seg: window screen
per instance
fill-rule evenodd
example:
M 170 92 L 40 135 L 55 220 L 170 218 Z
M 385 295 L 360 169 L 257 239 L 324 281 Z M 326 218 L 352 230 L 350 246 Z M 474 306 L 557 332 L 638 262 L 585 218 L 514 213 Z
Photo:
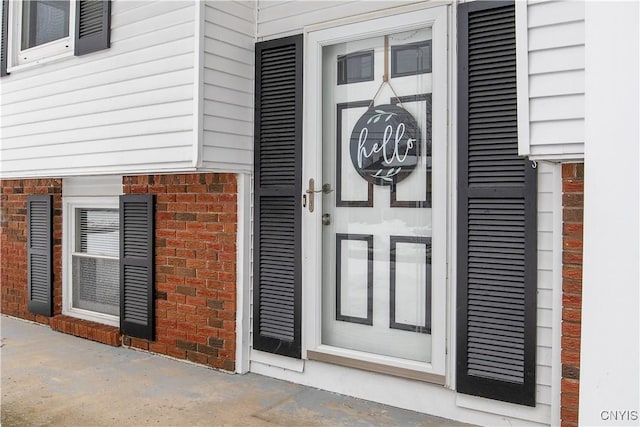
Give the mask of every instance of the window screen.
M 69 1 L 56 0 L 52 1 L 24 1 L 22 11 L 22 50 L 27 49 L 69 36 Z

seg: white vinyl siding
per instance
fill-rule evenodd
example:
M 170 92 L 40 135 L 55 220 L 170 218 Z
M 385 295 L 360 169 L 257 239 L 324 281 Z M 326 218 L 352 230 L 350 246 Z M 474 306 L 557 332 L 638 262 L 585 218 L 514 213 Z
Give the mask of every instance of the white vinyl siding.
M 204 3 L 204 58 L 203 63 L 204 73 L 203 138 L 202 166 L 208 169 L 241 172 L 248 172 L 252 170 L 253 158 L 253 114 L 254 79 L 255 3 L 239 1 L 215 1 Z
M 519 21 L 518 26 L 526 25 L 528 73 L 529 140 L 528 153 L 531 159 L 568 160 L 583 159 L 584 150 L 585 52 L 584 14 L 585 6 L 583 2 L 558 1 L 529 1 L 526 10 L 527 23 Z
M 257 36 L 259 41 L 277 38 L 301 33 L 306 26 L 343 18 L 360 15 L 413 3 L 421 3 L 414 1 L 291 1 L 262 1 L 257 1 L 258 11 Z
M 111 48 L 88 55 L 67 58 L 40 66 L 19 70 L 1 80 L 1 169 L 5 177 L 66 176 L 94 173 L 150 172 L 192 167 L 194 159 L 194 20 L 196 12 L 194 2 L 182 1 L 135 2 L 116 0 L 112 3 Z
M 538 344 L 536 358 L 537 367 L 536 378 L 537 382 L 536 391 L 536 405 L 542 413 L 550 414 L 551 410 L 553 391 L 552 365 L 553 353 L 553 336 L 560 331 L 554 331 L 554 303 L 554 277 L 555 273 L 554 256 L 554 243 L 559 240 L 559 236 L 554 236 L 556 217 L 554 211 L 556 198 L 554 180 L 559 176 L 554 171 L 555 166 L 545 163 L 538 163 L 538 269 L 537 316 L 537 340 Z M 552 423 L 551 418 L 546 421 Z

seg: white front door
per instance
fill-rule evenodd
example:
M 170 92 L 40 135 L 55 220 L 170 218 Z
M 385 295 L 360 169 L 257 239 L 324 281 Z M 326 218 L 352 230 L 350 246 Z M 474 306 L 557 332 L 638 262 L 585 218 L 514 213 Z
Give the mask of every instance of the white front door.
M 446 111 L 435 111 L 445 104 L 446 85 L 443 31 L 433 22 L 412 27 L 394 26 L 400 19 L 386 18 L 389 29 L 379 34 L 326 44 L 320 47 L 320 97 L 317 101 L 321 119 L 317 127 L 316 150 L 305 150 L 304 156 L 320 155 L 320 162 L 306 158 L 306 177 L 315 177 L 316 188 L 325 190 L 315 195 L 315 209 L 307 217 L 309 226 L 304 228 L 307 253 L 322 261 L 314 278 L 306 267 L 303 276 L 317 299 L 309 302 L 316 305 L 316 317 L 308 317 L 316 336 L 309 340 L 308 349 L 354 359 L 443 374 L 446 290 L 446 231 Z M 348 34 L 359 25 L 342 28 Z M 434 8 L 426 14 L 439 16 Z

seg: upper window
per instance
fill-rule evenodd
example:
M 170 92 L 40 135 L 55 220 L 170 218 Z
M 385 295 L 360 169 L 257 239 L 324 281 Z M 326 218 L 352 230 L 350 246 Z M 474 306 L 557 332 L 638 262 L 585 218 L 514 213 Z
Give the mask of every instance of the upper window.
M 73 55 L 83 55 L 110 47 L 110 20 L 111 2 L 107 0 L 81 0 L 77 1 L 61 0 L 25 0 L 21 1 L 2 2 L 2 33 L 0 63 L 0 75 L 4 76 L 18 67 L 41 63 Z
M 63 55 L 70 55 L 73 51 L 72 25 L 74 21 L 76 2 L 53 0 L 27 0 L 22 2 L 15 2 L 10 5 L 10 27 L 13 31 L 9 34 L 10 46 L 9 68 Z
M 69 36 L 69 17 L 70 6 L 69 1 L 33 1 L 25 1 L 22 6 L 22 33 L 21 50 L 25 50 L 51 42 Z

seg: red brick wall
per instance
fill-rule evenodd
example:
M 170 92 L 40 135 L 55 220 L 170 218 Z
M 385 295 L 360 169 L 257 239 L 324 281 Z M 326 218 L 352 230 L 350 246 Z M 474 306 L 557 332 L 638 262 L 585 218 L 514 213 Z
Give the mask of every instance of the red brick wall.
M 237 185 L 235 174 L 188 174 L 184 175 L 155 175 L 123 177 L 123 193 L 150 193 L 156 195 L 155 217 L 156 261 L 156 340 L 151 342 L 134 338 L 124 337 L 125 344 L 231 371 L 235 370 L 236 261 L 237 200 Z
M 0 307 L 3 314 L 48 324 L 50 319 L 46 317 L 30 313 L 27 309 L 27 238 L 26 203 L 29 195 L 40 194 L 52 194 L 54 211 L 53 228 L 54 232 L 53 247 L 54 282 L 54 315 L 61 313 L 62 299 L 62 197 L 62 183 L 60 179 L 50 179 L 0 180 Z
M 562 164 L 563 192 L 563 272 L 562 347 L 561 351 L 562 371 L 561 394 L 561 418 L 562 426 L 578 426 L 578 408 L 579 386 L 582 288 L 583 217 L 584 163 L 578 164 Z

